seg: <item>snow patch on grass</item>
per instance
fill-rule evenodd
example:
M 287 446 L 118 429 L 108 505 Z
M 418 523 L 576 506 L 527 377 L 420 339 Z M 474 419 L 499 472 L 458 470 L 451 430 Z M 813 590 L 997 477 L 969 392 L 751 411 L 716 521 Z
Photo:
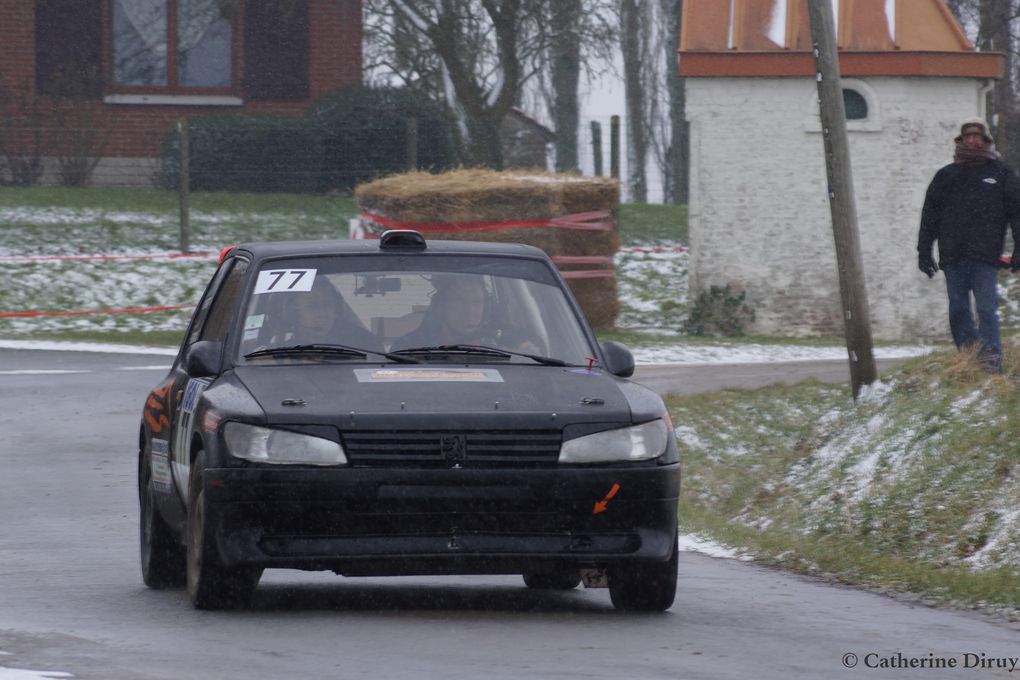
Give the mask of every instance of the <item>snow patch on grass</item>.
M 745 561 L 752 559 L 751 557 L 745 555 L 734 549 L 723 546 L 709 539 L 695 535 L 685 534 L 681 534 L 679 538 L 679 550 L 683 552 L 695 552 L 718 558 L 735 559 Z

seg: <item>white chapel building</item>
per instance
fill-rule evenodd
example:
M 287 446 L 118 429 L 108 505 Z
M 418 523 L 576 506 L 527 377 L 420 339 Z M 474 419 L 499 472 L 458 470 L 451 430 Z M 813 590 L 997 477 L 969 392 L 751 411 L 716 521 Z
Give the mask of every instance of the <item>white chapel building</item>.
M 743 290 L 757 317 L 748 332 L 775 335 L 842 335 L 843 327 L 806 0 L 684 0 L 679 72 L 686 77 L 686 112 L 690 127 L 690 301 L 714 285 Z M 942 274 L 931 280 L 917 270 L 916 241 L 925 189 L 937 169 L 952 161 L 954 139 L 964 118 L 987 115 L 984 102 L 994 79 L 1001 76 L 1002 56 L 975 50 L 942 0 L 833 0 L 862 255 L 875 339 L 912 340 L 948 337 L 947 302 Z

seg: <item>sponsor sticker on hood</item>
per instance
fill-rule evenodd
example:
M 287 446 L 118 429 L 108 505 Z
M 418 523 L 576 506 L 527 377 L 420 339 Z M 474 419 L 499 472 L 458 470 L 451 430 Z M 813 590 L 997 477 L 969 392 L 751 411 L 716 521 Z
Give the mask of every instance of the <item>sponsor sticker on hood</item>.
M 494 369 L 464 369 L 451 368 L 447 369 L 354 369 L 358 382 L 367 383 L 417 382 L 490 382 L 503 383 L 503 379 L 499 371 Z

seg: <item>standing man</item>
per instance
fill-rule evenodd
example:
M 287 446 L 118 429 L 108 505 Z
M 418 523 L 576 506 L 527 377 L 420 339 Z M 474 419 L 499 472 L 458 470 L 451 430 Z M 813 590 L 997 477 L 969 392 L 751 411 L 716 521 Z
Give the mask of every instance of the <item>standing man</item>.
M 1001 372 L 1001 348 L 997 300 L 997 282 L 1007 223 L 1011 226 L 1014 244 L 1020 243 L 1020 179 L 1012 168 L 1000 161 L 986 122 L 981 117 L 964 120 L 955 141 L 954 162 L 940 169 L 928 187 L 922 212 L 918 243 L 919 269 L 931 278 L 940 267 L 945 273 L 949 304 L 950 330 L 958 350 L 977 345 L 981 363 L 991 372 Z M 1015 245 L 1010 264 L 1012 271 L 1020 270 L 1020 246 Z M 939 261 L 937 266 L 932 255 L 932 245 L 938 241 Z M 978 315 L 976 326 L 971 310 L 971 295 Z

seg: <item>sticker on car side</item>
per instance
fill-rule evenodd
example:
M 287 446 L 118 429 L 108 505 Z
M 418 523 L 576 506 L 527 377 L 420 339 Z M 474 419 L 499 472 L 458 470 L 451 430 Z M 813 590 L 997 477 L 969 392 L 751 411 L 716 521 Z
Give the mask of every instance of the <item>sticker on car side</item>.
M 452 368 L 448 369 L 353 369 L 358 382 L 367 383 L 415 382 L 493 382 L 500 383 L 504 382 L 500 372 L 494 369 L 461 369 Z
M 169 456 L 169 441 L 161 439 L 151 439 L 151 445 L 150 468 L 152 481 L 154 490 L 161 493 L 169 493 L 171 486 L 171 478 Z
M 212 381 L 208 379 L 200 378 L 198 379 L 189 379 L 184 392 L 173 438 L 173 456 L 172 465 L 174 477 L 182 497 L 186 497 L 188 481 L 190 472 L 190 445 L 194 416 L 194 411 L 201 394 Z

